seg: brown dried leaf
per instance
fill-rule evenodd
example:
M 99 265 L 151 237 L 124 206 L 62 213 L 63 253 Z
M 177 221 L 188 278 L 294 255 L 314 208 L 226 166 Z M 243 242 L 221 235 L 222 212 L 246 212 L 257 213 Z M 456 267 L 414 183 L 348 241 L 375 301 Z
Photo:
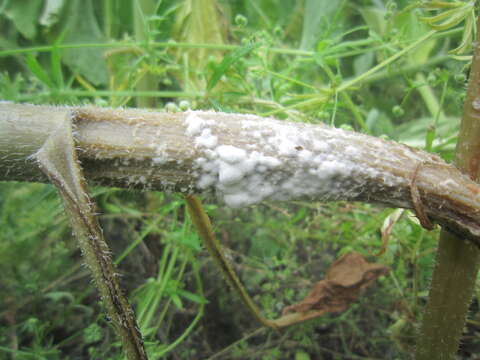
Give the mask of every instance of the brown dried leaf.
M 320 316 L 326 313 L 345 311 L 351 303 L 355 301 L 363 291 L 373 283 L 379 276 L 384 275 L 389 271 L 388 267 L 378 264 L 368 263 L 364 257 L 357 253 L 350 253 L 343 256 L 333 263 L 327 272 L 325 279 L 322 280 L 315 284 L 311 292 L 305 299 L 298 303 L 287 307 L 283 311 L 283 315 L 294 313 L 302 313 L 300 318 L 295 317 L 295 323 Z

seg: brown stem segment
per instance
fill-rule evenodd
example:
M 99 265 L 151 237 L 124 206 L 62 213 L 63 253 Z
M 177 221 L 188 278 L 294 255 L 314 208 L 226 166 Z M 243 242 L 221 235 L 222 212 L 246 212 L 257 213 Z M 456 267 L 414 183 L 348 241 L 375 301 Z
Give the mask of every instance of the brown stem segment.
M 442 229 L 428 302 L 425 312 L 419 340 L 417 344 L 416 355 L 416 360 L 429 360 L 433 359 L 448 360 L 455 359 L 476 281 L 480 257 L 480 250 L 462 237 Z M 464 112 L 456 152 L 456 166 L 470 176 L 472 180 L 478 181 L 480 170 L 480 46 L 476 44 L 475 49 L 464 108 Z M 477 18 L 477 28 L 480 28 L 480 18 Z

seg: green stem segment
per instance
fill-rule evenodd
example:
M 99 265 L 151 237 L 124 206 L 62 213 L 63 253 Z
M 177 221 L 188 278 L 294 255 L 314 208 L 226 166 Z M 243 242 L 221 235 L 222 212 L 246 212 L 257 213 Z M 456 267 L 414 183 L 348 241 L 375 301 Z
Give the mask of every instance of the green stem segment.
M 140 0 L 138 1 L 132 2 L 134 17 L 134 25 L 135 37 L 137 41 L 143 44 L 147 53 L 150 49 L 149 44 L 149 35 L 148 26 L 149 28 L 148 18 L 155 15 L 155 1 L 151 0 Z M 156 90 L 156 81 L 155 76 L 148 72 L 146 69 L 136 85 L 136 90 L 141 91 L 152 91 Z M 141 98 L 137 98 L 137 107 L 144 108 L 155 108 L 155 98 L 139 97 Z
M 446 231 L 442 231 L 440 239 L 428 302 L 424 315 L 420 338 L 417 344 L 416 355 L 416 360 L 453 360 L 457 351 L 474 287 L 478 268 L 479 253 L 478 248 Z
M 458 349 L 459 343 L 475 284 L 480 257 L 480 250 L 463 239 L 443 230 L 441 234 L 429 298 L 423 321 L 420 338 L 417 345 L 416 360 L 429 360 L 433 359 L 446 360 L 453 360 Z M 479 180 L 480 157 L 480 47 L 476 46 L 473 60 L 464 108 L 464 112 L 456 152 L 456 166 L 475 180 Z M 477 21 L 477 29 L 480 25 L 480 17 Z
M 187 207 L 192 221 L 205 245 L 207 250 L 221 270 L 226 279 L 231 286 L 238 294 L 242 301 L 252 314 L 256 320 L 265 326 L 268 327 L 277 329 L 275 322 L 267 319 L 261 315 L 260 311 L 254 303 L 241 283 L 240 279 L 238 278 L 229 262 L 227 260 L 221 248 L 219 241 L 215 237 L 209 217 L 204 210 L 198 197 L 191 195 L 186 196 Z

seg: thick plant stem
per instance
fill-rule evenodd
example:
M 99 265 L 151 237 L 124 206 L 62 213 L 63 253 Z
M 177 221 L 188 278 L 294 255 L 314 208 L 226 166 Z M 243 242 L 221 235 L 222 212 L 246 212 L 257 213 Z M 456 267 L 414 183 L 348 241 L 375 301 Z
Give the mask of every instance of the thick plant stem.
M 244 206 L 268 200 L 287 200 L 302 199 L 328 201 L 364 201 L 396 207 L 411 208 L 453 232 L 467 237 L 480 247 L 480 186 L 459 171 L 436 156 L 397 143 L 325 126 L 294 123 L 248 115 L 207 112 L 164 113 L 130 109 L 68 108 L 0 103 L 0 181 L 47 181 L 31 158 L 66 117 L 73 121 L 75 143 L 86 178 L 93 183 L 109 186 L 132 187 L 153 190 L 174 190 L 188 194 L 214 191 L 229 206 Z
M 480 256 L 479 250 L 460 237 L 443 230 L 441 234 L 429 298 L 423 321 L 420 338 L 417 344 L 416 360 L 428 360 L 432 359 L 449 360 L 455 358 L 475 284 Z M 477 44 L 472 65 L 459 138 L 456 153 L 456 166 L 470 176 L 472 180 L 478 180 L 480 152 L 480 106 L 476 104 L 480 94 L 480 48 Z
M 460 337 L 463 329 L 477 274 L 479 254 L 478 249 L 470 243 L 465 241 L 444 230 L 441 234 L 427 308 L 425 312 L 421 332 L 421 336 L 417 344 L 416 360 L 429 360 L 433 359 L 444 360 L 454 359 L 457 351 Z

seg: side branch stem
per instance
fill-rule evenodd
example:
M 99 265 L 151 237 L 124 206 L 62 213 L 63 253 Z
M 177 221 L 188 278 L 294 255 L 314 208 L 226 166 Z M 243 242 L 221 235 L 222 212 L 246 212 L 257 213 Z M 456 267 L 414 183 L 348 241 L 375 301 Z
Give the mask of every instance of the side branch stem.
M 198 197 L 193 195 L 187 195 L 186 200 L 188 211 L 195 227 L 207 250 L 219 267 L 229 284 L 238 295 L 244 304 L 249 310 L 256 320 L 266 327 L 277 328 L 274 323 L 264 317 L 249 295 L 236 274 L 233 268 L 226 258 L 219 242 L 214 234 L 210 220 L 203 207 Z

